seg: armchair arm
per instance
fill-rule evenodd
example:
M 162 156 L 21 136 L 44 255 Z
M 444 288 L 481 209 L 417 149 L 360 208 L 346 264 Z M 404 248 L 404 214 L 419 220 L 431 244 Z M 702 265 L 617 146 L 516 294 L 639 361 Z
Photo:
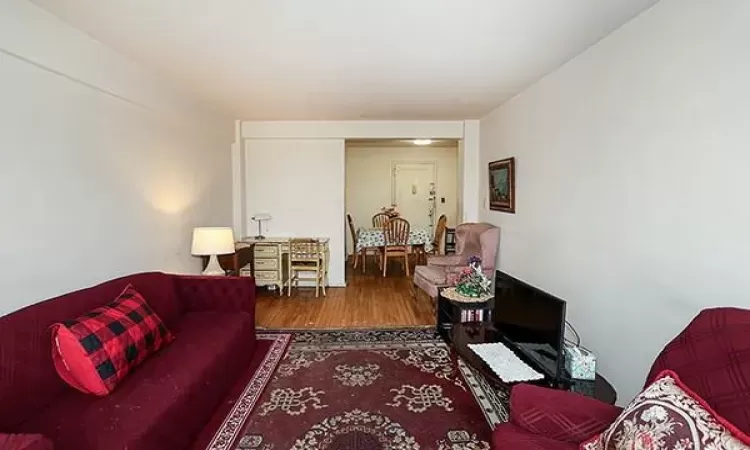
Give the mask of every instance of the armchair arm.
M 466 266 L 466 259 L 460 255 L 429 255 L 427 261 L 427 265 L 438 266 Z
M 531 433 L 545 436 L 555 440 L 571 442 L 578 444 L 605 430 L 622 413 L 622 408 L 604 403 L 592 398 L 566 391 L 546 388 L 528 384 L 520 384 L 512 388 L 510 402 L 510 421 L 514 424 Z
M 255 283 L 253 277 L 225 277 L 176 275 L 174 279 L 176 296 L 187 311 L 243 311 L 249 313 L 254 319 L 255 311 Z

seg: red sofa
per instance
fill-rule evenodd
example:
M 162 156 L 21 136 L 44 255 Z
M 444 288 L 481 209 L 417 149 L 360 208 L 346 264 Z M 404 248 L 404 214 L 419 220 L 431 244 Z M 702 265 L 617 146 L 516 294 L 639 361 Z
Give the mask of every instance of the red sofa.
M 255 288 L 253 278 L 181 276 L 153 272 L 131 275 L 35 304 L 0 318 L 0 433 L 39 433 L 51 440 L 57 450 L 115 449 L 144 450 L 183 449 L 189 447 L 209 420 L 243 370 L 247 368 L 256 347 L 254 318 Z M 129 283 L 133 284 L 176 337 L 175 341 L 145 361 L 110 395 L 100 398 L 80 393 L 63 382 L 53 368 L 49 326 L 56 322 L 73 318 L 113 300 Z
M 750 310 L 735 308 L 714 308 L 703 311 L 675 338 L 658 355 L 647 377 L 646 386 L 663 370 L 672 369 L 688 387 L 699 395 L 719 414 L 745 433 L 750 433 Z M 606 429 L 623 409 L 581 395 L 529 385 L 517 385 L 511 392 L 509 422 L 497 426 L 493 435 L 494 449 L 535 450 L 576 450 L 582 442 Z

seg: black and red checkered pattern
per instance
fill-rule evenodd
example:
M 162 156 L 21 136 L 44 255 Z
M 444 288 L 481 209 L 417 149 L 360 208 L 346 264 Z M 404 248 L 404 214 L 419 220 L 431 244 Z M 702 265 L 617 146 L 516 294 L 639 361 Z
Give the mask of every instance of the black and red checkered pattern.
M 111 392 L 118 383 L 135 367 L 147 357 L 172 341 L 174 337 L 165 326 L 160 318 L 149 306 L 141 295 L 129 284 L 116 299 L 103 307 L 97 308 L 73 320 L 66 321 L 62 323 L 76 338 L 96 370 L 107 391 Z

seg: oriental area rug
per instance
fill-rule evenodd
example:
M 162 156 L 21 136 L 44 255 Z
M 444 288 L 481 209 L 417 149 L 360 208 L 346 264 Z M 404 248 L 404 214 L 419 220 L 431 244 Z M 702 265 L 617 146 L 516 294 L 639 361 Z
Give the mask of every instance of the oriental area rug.
M 434 329 L 411 329 L 344 330 L 265 333 L 258 334 L 259 339 L 273 340 L 273 346 L 287 350 L 271 352 L 241 394 L 206 448 L 212 450 L 490 450 L 491 430 L 495 424 L 507 419 L 507 394 L 492 389 L 481 376 L 461 361 L 442 340 L 434 337 Z

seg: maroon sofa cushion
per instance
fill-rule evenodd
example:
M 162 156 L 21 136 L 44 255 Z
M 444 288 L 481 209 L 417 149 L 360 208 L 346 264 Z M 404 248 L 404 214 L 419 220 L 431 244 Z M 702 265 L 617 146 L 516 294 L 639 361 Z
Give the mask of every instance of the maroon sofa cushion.
M 243 312 L 207 312 L 188 312 L 171 328 L 176 337 L 174 342 L 147 360 L 126 378 L 111 395 L 101 398 L 93 397 L 69 389 L 45 409 L 19 427 L 22 432 L 42 433 L 54 442 L 56 450 L 102 449 L 123 448 L 130 450 L 183 449 L 189 446 L 252 357 L 255 345 L 254 322 L 250 315 Z
M 750 310 L 737 308 L 713 308 L 704 310 L 696 316 L 688 326 L 663 349 L 656 359 L 647 378 L 646 386 L 650 384 L 662 370 L 673 370 L 686 386 L 700 396 L 719 414 L 746 434 L 750 434 L 750 363 Z
M 19 424 L 55 398 L 71 389 L 58 376 L 53 365 L 51 355 L 51 333 L 49 328 L 52 324 L 73 318 L 111 301 L 131 282 L 148 300 L 150 305 L 170 329 L 179 319 L 182 309 L 176 297 L 172 276 L 157 272 L 138 274 L 109 281 L 93 287 L 77 291 L 30 306 L 0 318 L 0 398 L 4 404 L 0 411 L 0 430 L 14 430 Z
M 512 389 L 510 401 L 510 423 L 533 434 L 560 441 L 565 441 L 577 444 L 606 429 L 622 412 L 622 408 L 604 403 L 596 399 L 575 393 L 527 384 L 519 384 Z M 500 424 L 498 430 L 505 425 Z

